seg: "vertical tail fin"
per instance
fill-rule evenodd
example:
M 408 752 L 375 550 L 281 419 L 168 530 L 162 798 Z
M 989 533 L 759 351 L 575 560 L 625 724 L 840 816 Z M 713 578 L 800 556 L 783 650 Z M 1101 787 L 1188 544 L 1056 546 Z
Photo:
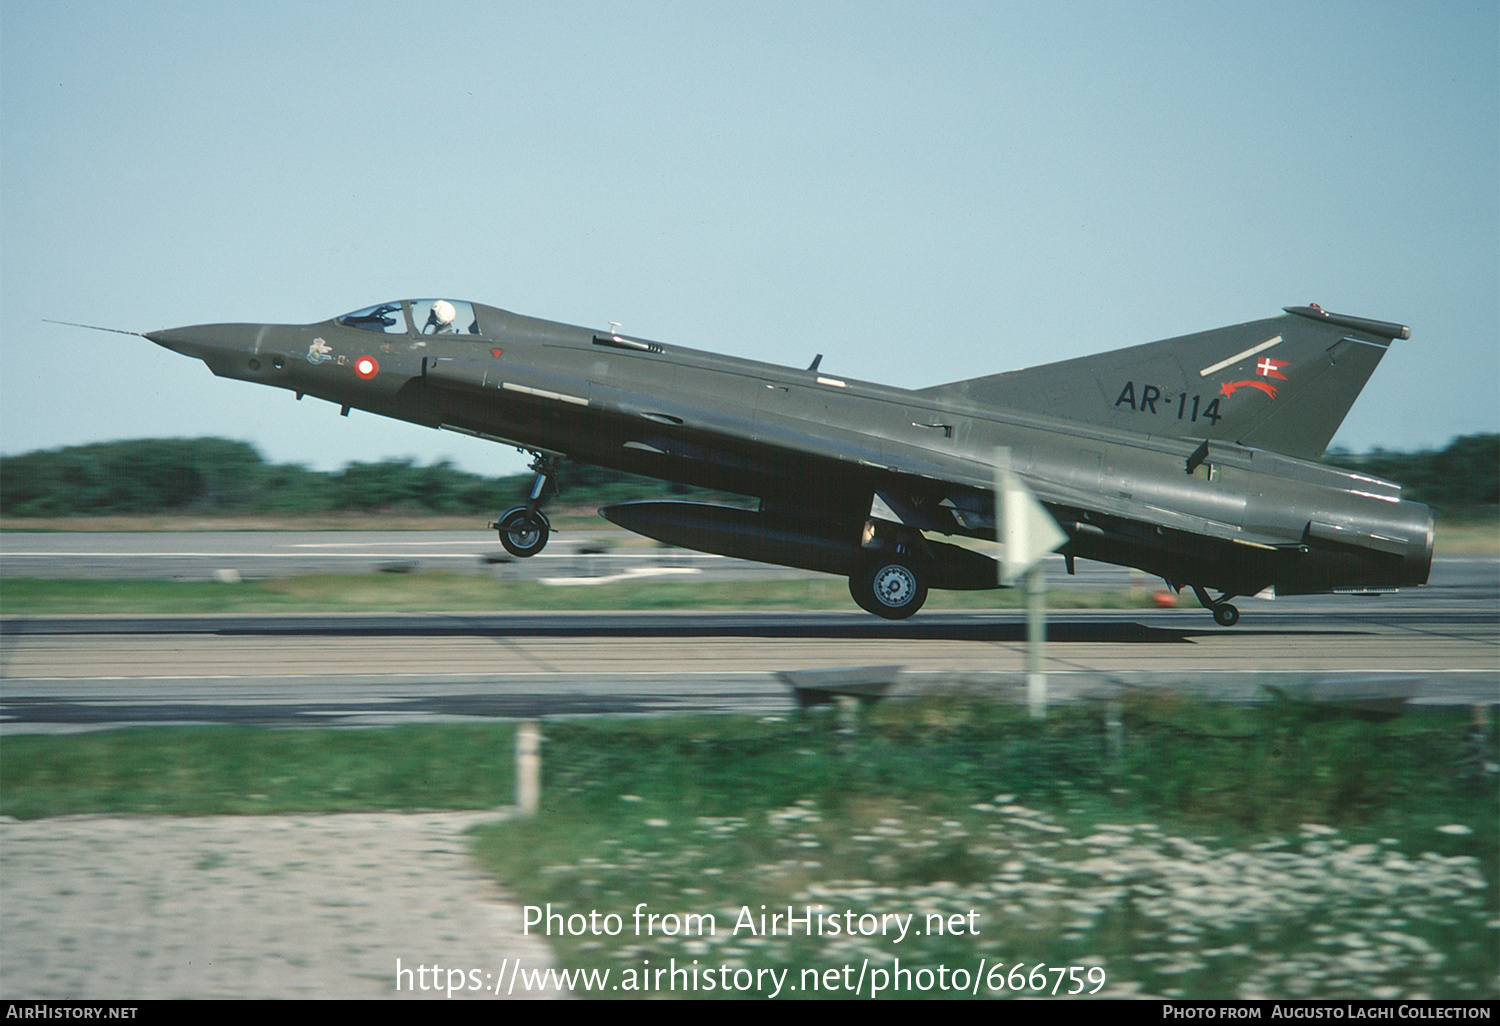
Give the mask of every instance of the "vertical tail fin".
M 1310 460 L 1320 457 L 1392 340 L 1411 337 L 1407 326 L 1328 313 L 1315 306 L 1286 308 L 1285 315 L 1017 371 L 961 381 L 922 390 L 925 395 L 982 406 L 998 406 L 1133 432 L 1233 442 Z

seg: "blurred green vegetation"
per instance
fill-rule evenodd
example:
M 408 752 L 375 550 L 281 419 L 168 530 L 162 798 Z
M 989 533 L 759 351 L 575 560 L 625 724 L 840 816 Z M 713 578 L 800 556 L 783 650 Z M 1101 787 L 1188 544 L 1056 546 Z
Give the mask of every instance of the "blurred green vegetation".
M 929 813 L 955 815 L 1002 789 L 1041 807 L 1108 821 L 1127 815 L 1170 822 L 1176 830 L 1207 831 L 1241 842 L 1315 822 L 1342 828 L 1429 832 L 1438 825 L 1461 820 L 1495 837 L 1500 824 L 1495 775 L 1475 776 L 1470 710 L 1428 710 L 1387 718 L 1276 699 L 1250 706 L 1213 703 L 1165 690 L 1129 696 L 1121 702 L 1121 750 L 1111 754 L 1104 703 L 1059 706 L 1038 722 L 1023 706 L 964 691 L 878 704 L 865 714 L 856 733 L 838 729 L 833 710 L 758 721 L 738 717 L 562 720 L 547 725 L 546 803 L 551 813 L 575 812 L 582 818 L 634 818 L 619 806 L 622 791 L 687 815 L 727 815 L 810 800 L 825 810 L 877 796 L 916 803 Z M 1485 760 L 1496 761 L 1493 716 L 1486 721 Z M 1485 855 L 1488 873 L 1500 869 L 1500 850 Z
M 1278 700 L 1250 706 L 1211 703 L 1169 692 L 1128 696 L 1121 706 L 1121 749 L 1111 753 L 1103 704 L 1060 706 L 1039 722 L 1021 706 L 976 693 L 956 692 L 875 705 L 851 734 L 831 709 L 785 717 L 693 716 L 559 720 L 546 725 L 545 820 L 563 835 L 622 816 L 621 793 L 688 815 L 730 815 L 812 801 L 827 811 L 875 797 L 914 802 L 930 813 L 955 815 L 1004 788 L 1024 802 L 1105 821 L 1124 815 L 1170 820 L 1177 829 L 1210 830 L 1241 841 L 1315 822 L 1345 828 L 1427 832 L 1444 823 L 1465 822 L 1478 831 L 1487 876 L 1500 869 L 1500 849 L 1491 843 L 1500 827 L 1494 774 L 1478 774 L 1470 711 L 1424 710 L 1389 719 Z M 488 808 L 510 803 L 513 761 L 511 724 L 486 721 L 469 724 L 420 724 L 361 730 L 194 727 L 142 728 L 67 735 L 11 735 L 0 746 L 0 813 L 20 818 L 88 812 L 228 813 L 371 808 Z M 1494 715 L 1483 722 L 1484 761 L 1496 761 Z
M 0 458 L 0 515 L 12 517 L 56 517 L 171 513 L 216 515 L 329 513 L 355 511 L 467 514 L 490 514 L 523 499 L 531 484 L 531 474 L 492 478 L 460 470 L 445 461 L 422 467 L 409 459 L 349 464 L 339 472 L 322 472 L 291 464 L 269 464 L 250 443 L 211 438 L 194 439 L 147 439 L 78 446 Z M 1445 517 L 1484 518 L 1500 513 L 1500 434 L 1462 436 L 1439 452 L 1330 453 L 1325 462 L 1396 481 L 1409 499 L 1430 504 Z M 712 493 L 582 464 L 564 463 L 557 476 L 562 505 L 588 507 L 664 495 L 707 497 Z
M 172 513 L 193 514 L 293 514 L 371 511 L 441 514 L 489 514 L 524 500 L 534 479 L 531 473 L 491 478 L 457 469 L 445 460 L 423 467 L 408 459 L 349 464 L 338 472 L 320 472 L 295 464 L 268 464 L 250 443 L 212 438 L 193 439 L 147 439 L 78 446 L 0 458 L 0 514 L 12 517 L 53 517 Z M 709 493 L 592 466 L 566 463 L 555 477 L 565 504 L 591 506 L 662 495 L 705 495 Z
M 1428 504 L 1441 516 L 1452 519 L 1473 519 L 1492 518 L 1500 512 L 1500 434 L 1481 434 L 1456 438 L 1444 450 L 1403 453 L 1378 449 L 1363 455 L 1335 452 L 1325 457 L 1324 462 L 1396 482 L 1403 486 L 1403 498 Z
M 513 788 L 513 726 L 491 721 L 473 724 L 419 724 L 367 730 L 329 729 L 286 730 L 221 726 L 128 729 L 71 735 L 16 735 L 5 737 L 0 753 L 0 813 L 21 819 L 81 813 L 141 813 L 192 815 L 404 809 L 482 809 L 511 804 Z

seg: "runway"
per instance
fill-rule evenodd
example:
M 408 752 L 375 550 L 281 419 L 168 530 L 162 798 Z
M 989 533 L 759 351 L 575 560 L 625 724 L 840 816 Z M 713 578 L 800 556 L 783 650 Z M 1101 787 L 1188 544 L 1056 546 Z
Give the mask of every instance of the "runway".
M 890 624 L 856 612 L 734 614 L 630 613 L 547 614 L 25 618 L 4 620 L 0 644 L 0 731 L 53 730 L 133 723 L 201 722 L 370 724 L 417 720 L 694 711 L 780 714 L 793 708 L 791 690 L 777 677 L 779 671 L 874 665 L 900 667 L 903 690 L 959 686 L 1009 692 L 1022 687 L 1026 662 L 1024 615 L 1014 612 L 929 614 Z M 1051 615 L 1045 665 L 1057 699 L 1119 687 L 1179 687 L 1243 701 L 1263 697 L 1262 684 L 1310 681 L 1407 682 L 1422 703 L 1467 705 L 1500 701 L 1500 643 L 1493 609 L 1392 606 L 1377 610 L 1356 604 L 1352 611 L 1249 611 L 1236 629 L 1218 628 L 1201 610 L 1057 612 Z
M 486 575 L 502 581 L 537 580 L 562 586 L 635 574 L 672 576 L 695 580 L 807 579 L 825 575 L 660 545 L 602 523 L 598 529 L 555 530 L 544 552 L 523 561 L 508 555 L 490 531 L 328 531 L 0 532 L 0 577 L 209 581 L 226 574 L 246 580 L 306 574 L 439 571 Z M 1438 556 L 1428 587 L 1408 594 L 1442 593 L 1487 601 L 1500 601 L 1500 561 L 1492 556 Z M 1066 573 L 1061 556 L 1044 560 L 1048 591 L 1098 591 L 1160 586 L 1160 580 L 1126 568 L 1079 559 L 1074 576 Z
M 0 732 L 73 730 L 125 724 L 203 722 L 359 725 L 417 720 L 699 711 L 780 714 L 794 707 L 781 671 L 875 665 L 901 668 L 899 692 L 958 686 L 1019 695 L 1026 665 L 1025 622 L 1022 612 L 923 612 L 903 623 L 882 621 L 851 608 L 848 612 L 692 613 L 677 612 L 65 617 L 0 617 Z M 1430 586 L 1379 597 L 1321 596 L 1263 601 L 1240 599 L 1241 625 L 1221 629 L 1201 610 L 1080 610 L 1051 612 L 1044 668 L 1058 700 L 1123 687 L 1184 687 L 1239 701 L 1264 697 L 1263 684 L 1321 680 L 1410 687 L 1422 703 L 1500 702 L 1500 562 L 1491 557 L 1438 558 Z M 541 557 L 499 563 L 498 542 L 484 532 L 234 532 L 102 534 L 0 534 L 0 572 L 4 575 L 205 579 L 226 568 L 246 577 L 290 573 L 446 568 L 566 584 L 647 568 L 720 580 L 808 576 L 798 571 L 660 547 L 627 547 L 628 536 L 606 531 L 560 533 Z M 1055 558 L 1046 562 L 1049 591 L 1151 586 L 1128 570 L 1080 561 L 1074 577 Z
M 801 572 L 654 544 L 601 522 L 600 530 L 554 532 L 544 552 L 522 561 L 507 554 L 491 531 L 263 531 L 30 533 L 0 532 L 0 576 L 64 578 L 210 580 L 227 571 L 246 579 L 318 573 L 364 573 L 395 570 L 485 574 L 505 581 L 612 576 L 642 570 L 688 571 L 703 580 L 799 576 Z

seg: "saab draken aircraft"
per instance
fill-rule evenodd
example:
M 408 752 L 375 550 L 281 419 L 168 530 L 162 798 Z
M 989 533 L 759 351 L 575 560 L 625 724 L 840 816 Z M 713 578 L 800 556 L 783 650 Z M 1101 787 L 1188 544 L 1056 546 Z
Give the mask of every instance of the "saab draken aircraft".
M 558 460 L 567 459 L 746 496 L 743 506 L 657 501 L 624 503 L 599 511 L 619 526 L 687 548 L 845 576 L 860 607 L 893 620 L 916 613 L 931 589 L 997 588 L 997 461 L 1029 488 L 1066 536 L 1060 550 L 1071 573 L 1078 558 L 1133 567 L 1193 590 L 1222 626 L 1237 623 L 1236 595 L 1379 591 L 1426 583 L 1433 550 L 1433 520 L 1426 506 L 1401 499 L 1399 485 L 1316 462 L 1390 344 L 1410 336 L 1407 326 L 1296 305 L 1279 316 L 1037 367 L 912 390 L 865 382 L 821 367 L 790 368 L 552 322 L 452 298 L 389 301 L 311 325 L 217 324 L 149 332 L 144 338 L 205 363 L 218 376 L 276 386 L 353 409 L 484 438 L 532 452 L 537 476 L 529 498 L 493 522 L 506 549 L 522 558 L 542 551 L 551 528 L 542 507 Z

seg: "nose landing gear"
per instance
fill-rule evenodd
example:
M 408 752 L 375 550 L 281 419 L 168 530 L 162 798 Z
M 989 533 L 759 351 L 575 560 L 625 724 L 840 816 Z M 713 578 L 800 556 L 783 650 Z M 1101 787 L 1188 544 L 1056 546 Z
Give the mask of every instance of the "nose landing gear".
M 550 533 L 550 523 L 539 507 L 548 494 L 556 469 L 557 458 L 535 453 L 531 468 L 537 474 L 525 504 L 508 509 L 488 526 L 498 531 L 501 543 L 508 552 L 517 557 L 524 558 L 537 554 L 546 546 Z

